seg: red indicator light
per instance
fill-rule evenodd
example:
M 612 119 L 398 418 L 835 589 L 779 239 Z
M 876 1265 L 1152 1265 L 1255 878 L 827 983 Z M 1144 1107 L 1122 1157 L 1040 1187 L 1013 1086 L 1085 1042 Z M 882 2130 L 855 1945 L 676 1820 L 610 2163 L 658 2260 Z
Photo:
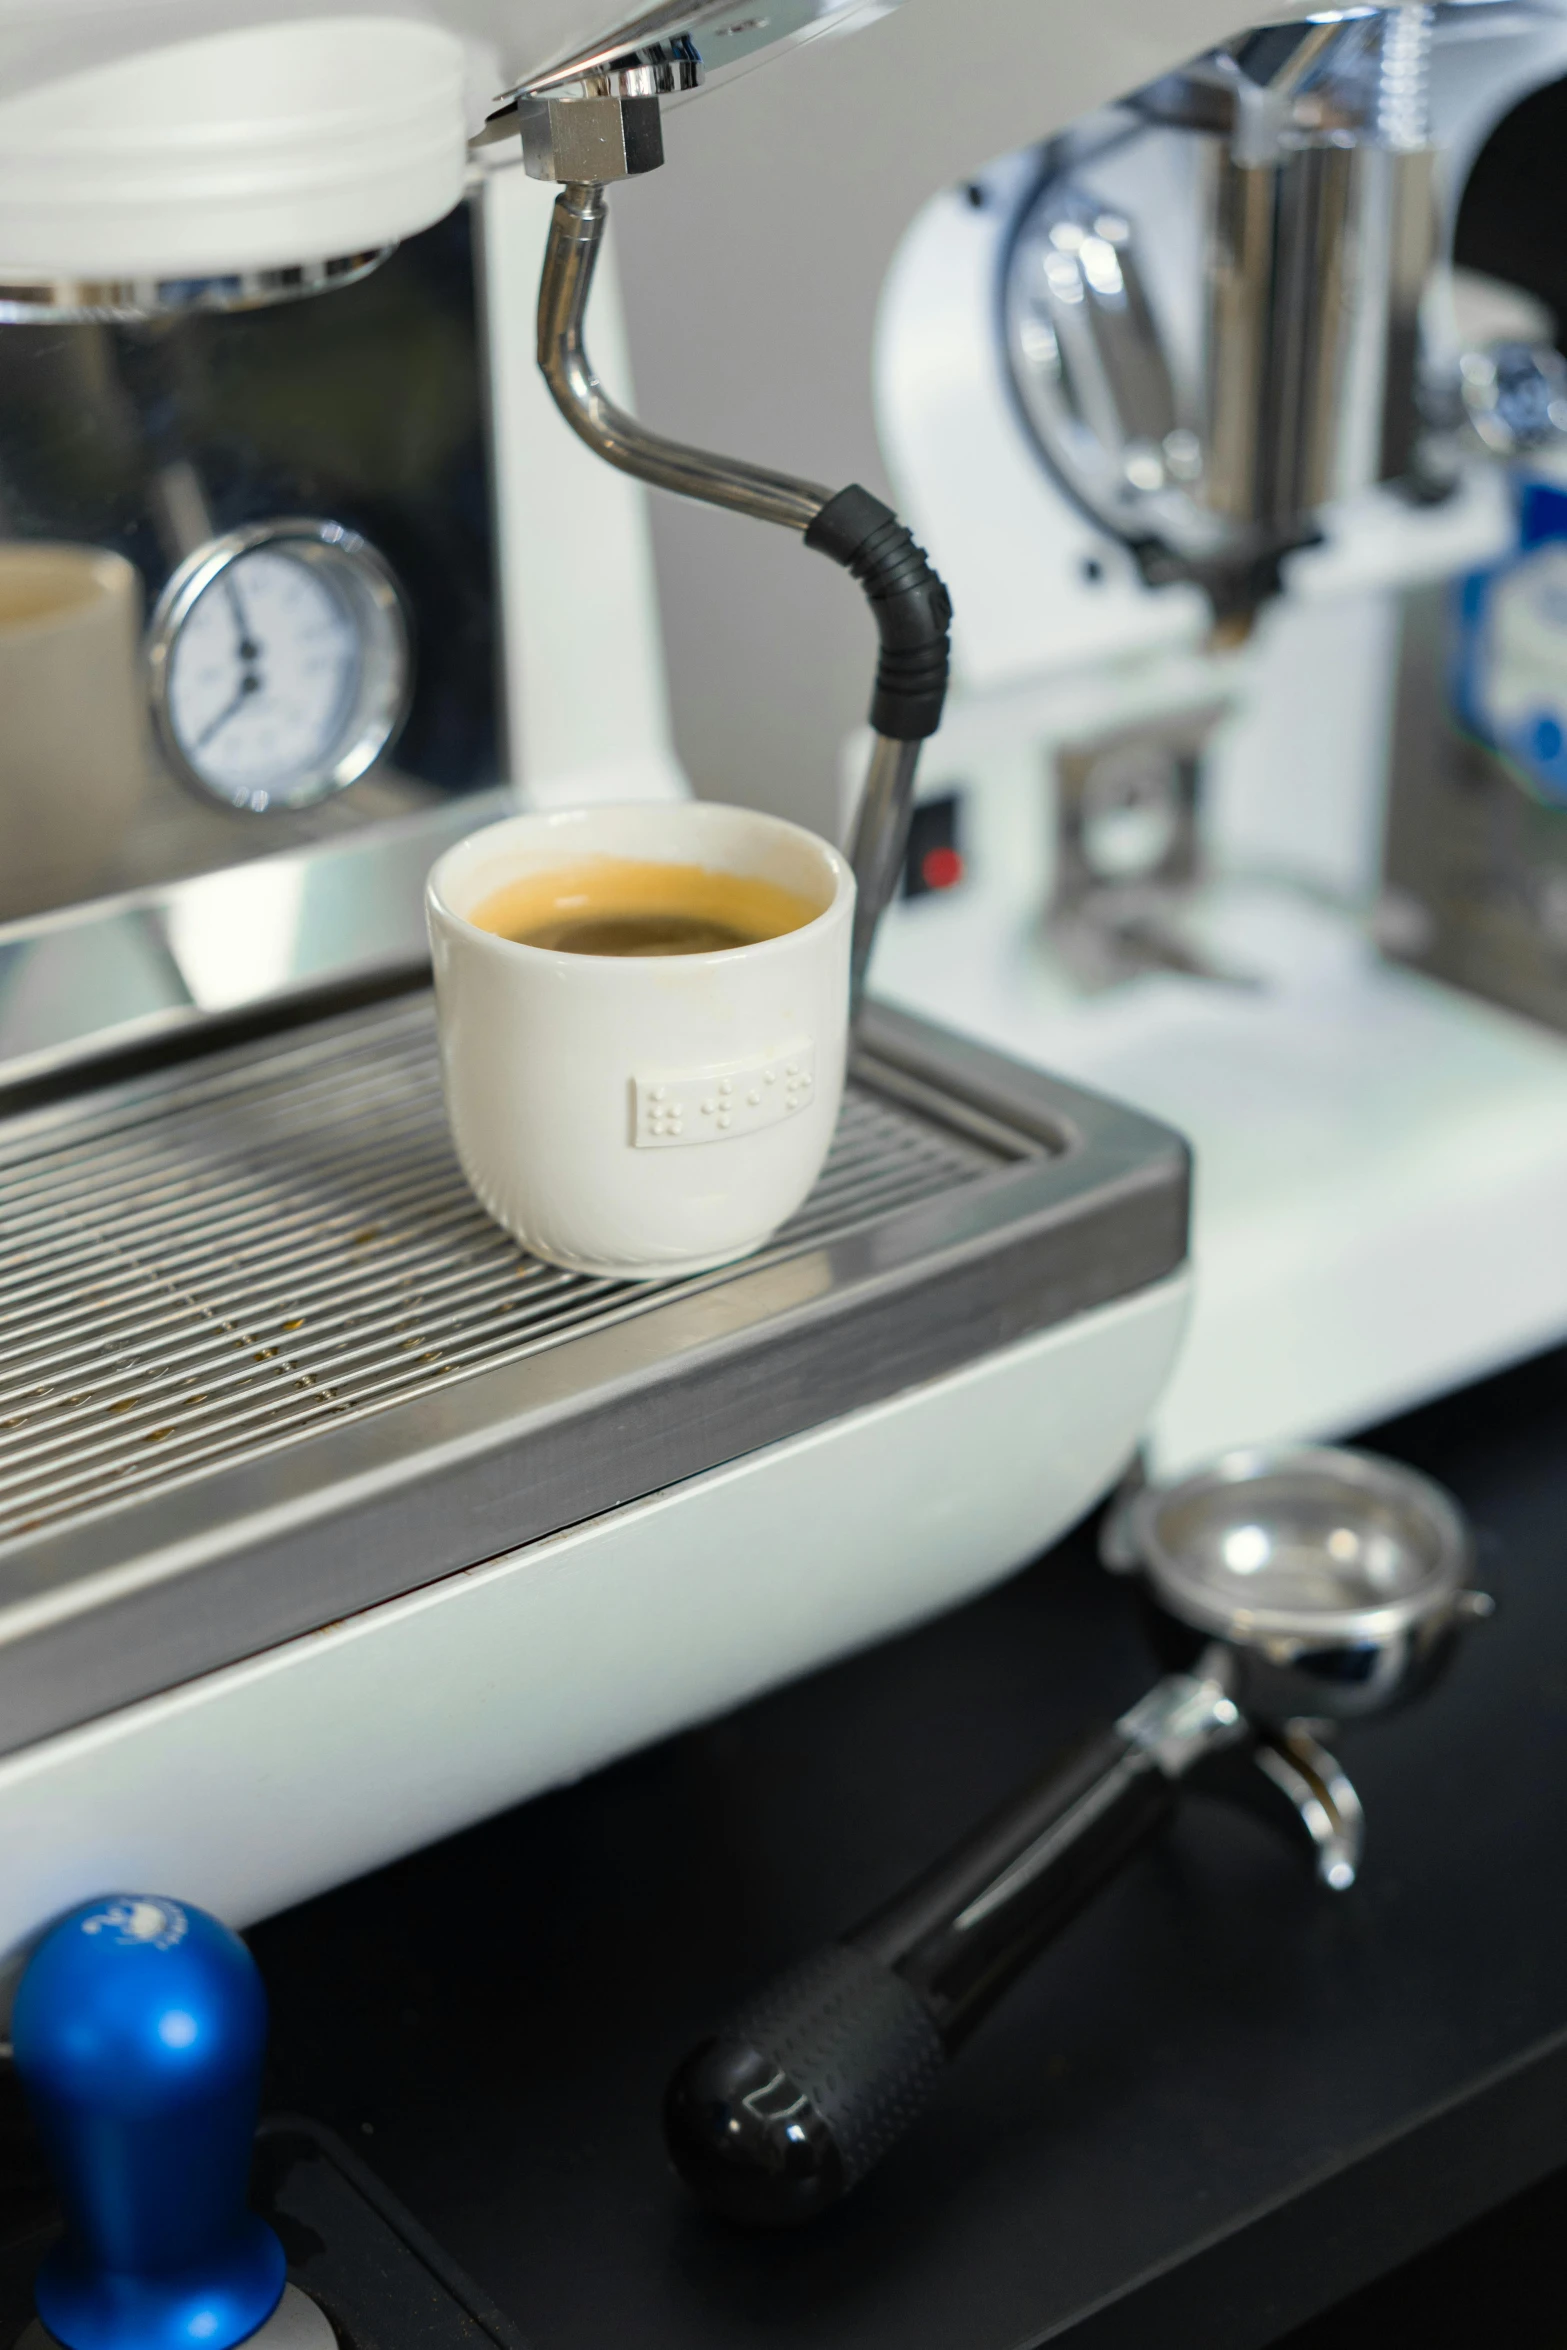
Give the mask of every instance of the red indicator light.
M 920 869 L 921 877 L 927 889 L 934 891 L 950 889 L 964 878 L 964 863 L 961 855 L 954 847 L 942 846 L 929 850 L 922 859 Z

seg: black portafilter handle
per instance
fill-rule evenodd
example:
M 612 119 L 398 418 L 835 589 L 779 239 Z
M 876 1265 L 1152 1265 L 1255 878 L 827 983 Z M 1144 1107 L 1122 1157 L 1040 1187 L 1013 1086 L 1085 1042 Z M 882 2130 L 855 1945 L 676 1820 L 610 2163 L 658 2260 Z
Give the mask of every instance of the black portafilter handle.
M 1216 1682 L 1172 1674 L 1115 1725 L 1096 1733 L 1026 1784 L 954 1849 L 849 1933 L 778 1977 L 685 2058 L 670 2083 L 664 2116 L 667 2145 L 677 2172 L 709 2208 L 746 2225 L 778 2227 L 803 2223 L 840 2200 L 880 2161 L 927 2104 L 945 2063 L 1024 1968 L 1166 1819 L 1185 1768 L 1244 1729 L 1237 1710 Z

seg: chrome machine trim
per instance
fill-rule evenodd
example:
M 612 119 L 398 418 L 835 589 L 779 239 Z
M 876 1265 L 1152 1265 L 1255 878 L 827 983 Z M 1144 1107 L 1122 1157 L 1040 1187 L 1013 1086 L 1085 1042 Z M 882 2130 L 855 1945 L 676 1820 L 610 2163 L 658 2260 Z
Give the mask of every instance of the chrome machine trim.
M 517 812 L 512 791 L 499 787 L 453 797 L 430 809 L 208 871 L 0 924 L 0 1089 L 62 1073 L 128 1046 L 150 1045 L 348 985 L 408 976 L 428 966 L 422 891 L 429 869 L 446 848 L 481 826 Z

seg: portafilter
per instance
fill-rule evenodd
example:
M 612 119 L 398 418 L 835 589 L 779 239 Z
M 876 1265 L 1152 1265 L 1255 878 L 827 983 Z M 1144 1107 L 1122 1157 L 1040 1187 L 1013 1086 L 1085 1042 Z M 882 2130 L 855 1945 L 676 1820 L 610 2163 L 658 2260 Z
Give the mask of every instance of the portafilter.
M 1130 1493 L 1108 1513 L 1100 1540 L 1104 1563 L 1134 1579 L 1164 1676 L 1137 1704 L 1028 1782 L 950 1852 L 853 1929 L 768 1985 L 682 2062 L 667 2093 L 665 2131 L 676 2169 L 707 2205 L 742 2223 L 798 2224 L 842 2199 L 916 2119 L 950 2058 L 1019 1973 L 1169 1816 L 1183 1781 L 1262 1803 L 1308 1839 L 1323 1885 L 1344 1892 L 1359 1870 L 1363 1813 L 1350 1781 L 1318 1740 L 1323 1728 L 1388 1709 L 1425 1689 L 1445 1664 L 1464 1621 L 1490 1613 L 1491 1600 L 1471 1586 L 1473 1545 L 1460 1508 L 1437 1484 L 1403 1466 L 1360 1450 L 1308 1448 L 1231 1454 L 1200 1474 Z

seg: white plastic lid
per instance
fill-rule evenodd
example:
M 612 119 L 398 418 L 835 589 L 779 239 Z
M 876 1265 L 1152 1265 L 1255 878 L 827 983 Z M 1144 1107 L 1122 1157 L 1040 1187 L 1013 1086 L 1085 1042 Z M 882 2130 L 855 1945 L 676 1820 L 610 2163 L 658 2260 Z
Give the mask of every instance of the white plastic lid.
M 107 279 L 190 278 L 283 267 L 366 251 L 413 234 L 447 213 L 461 197 L 466 167 L 462 42 L 439 26 L 398 17 L 337 16 L 244 27 L 167 45 L 73 71 L 0 100 L 0 281 L 45 278 Z

